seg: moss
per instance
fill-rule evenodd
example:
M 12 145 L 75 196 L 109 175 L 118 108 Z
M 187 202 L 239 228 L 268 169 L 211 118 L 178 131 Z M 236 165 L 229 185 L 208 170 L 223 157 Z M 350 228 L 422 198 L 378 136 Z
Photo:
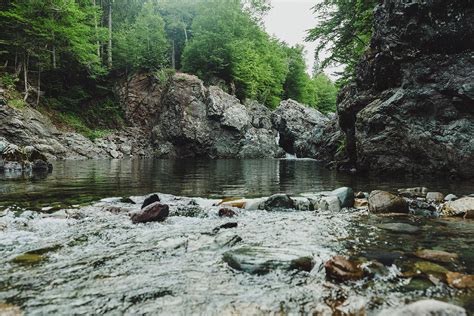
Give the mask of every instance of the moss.
M 37 264 L 44 260 L 46 258 L 43 256 L 38 254 L 26 253 L 25 253 L 14 258 L 13 261 L 14 263 L 26 265 L 32 265 Z

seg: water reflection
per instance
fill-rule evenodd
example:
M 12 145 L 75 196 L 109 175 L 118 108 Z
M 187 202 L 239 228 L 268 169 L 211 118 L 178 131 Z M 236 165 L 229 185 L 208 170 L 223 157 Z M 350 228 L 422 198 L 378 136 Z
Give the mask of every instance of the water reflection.
M 36 205 L 46 206 L 50 203 L 59 203 L 74 204 L 96 200 L 100 198 L 112 196 L 142 195 L 152 192 L 160 192 L 184 196 L 218 197 L 227 196 L 244 196 L 249 197 L 266 196 L 280 192 L 295 194 L 305 192 L 329 190 L 342 186 L 350 186 L 357 190 L 369 191 L 373 189 L 392 189 L 410 186 L 427 186 L 431 189 L 447 193 L 453 192 L 459 194 L 474 192 L 474 184 L 453 182 L 443 180 L 430 180 L 419 178 L 406 178 L 396 179 L 388 177 L 376 178 L 361 176 L 352 176 L 327 170 L 320 163 L 310 160 L 151 160 L 109 160 L 63 161 L 54 162 L 53 174 L 32 174 L 4 175 L 0 176 L 0 201 L 3 205 L 16 204 L 32 207 Z

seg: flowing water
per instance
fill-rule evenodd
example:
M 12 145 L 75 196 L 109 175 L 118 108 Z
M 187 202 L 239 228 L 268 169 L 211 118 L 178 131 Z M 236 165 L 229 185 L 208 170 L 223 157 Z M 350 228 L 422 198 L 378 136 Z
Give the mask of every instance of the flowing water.
M 406 179 L 356 177 L 329 171 L 313 160 L 288 159 L 284 160 L 218 160 L 214 161 L 186 160 L 75 161 L 55 162 L 53 174 L 17 175 L 7 174 L 0 180 L 0 315 L 2 303 L 16 305 L 27 314 L 126 314 L 219 315 L 340 313 L 361 312 L 375 314 L 381 309 L 400 305 L 423 298 L 436 298 L 463 306 L 470 312 L 474 311 L 474 296 L 471 290 L 455 290 L 440 282 L 432 282 L 422 278 L 402 278 L 400 273 L 408 271 L 421 259 L 414 259 L 413 252 L 420 248 L 449 251 L 460 255 L 459 261 L 429 267 L 474 274 L 473 221 L 458 219 L 431 219 L 412 216 L 404 218 L 370 216 L 366 211 L 344 210 L 337 214 L 323 211 L 290 212 L 238 211 L 238 216 L 231 219 L 218 218 L 216 202 L 223 197 L 262 197 L 282 192 L 294 195 L 309 192 L 319 192 L 347 185 L 362 191 L 377 189 L 394 190 L 401 187 L 426 186 L 433 190 L 460 195 L 474 193 L 474 184 L 414 178 Z M 264 275 L 254 275 L 231 269 L 223 259 L 223 253 L 243 246 L 302 252 L 311 256 L 315 265 L 311 272 L 274 270 Z M 380 263 L 373 275 L 357 282 L 342 283 L 326 280 L 323 263 L 335 255 L 344 255 L 354 260 Z M 132 224 L 126 212 L 113 213 L 105 210 L 110 206 L 137 209 L 146 194 L 157 191 L 166 204 L 175 205 L 170 217 L 164 223 Z M 382 229 L 383 224 L 401 224 L 416 226 L 420 230 L 410 234 Z M 226 222 L 238 222 L 237 228 L 213 230 Z M 131 197 L 139 204 L 129 204 L 111 197 Z

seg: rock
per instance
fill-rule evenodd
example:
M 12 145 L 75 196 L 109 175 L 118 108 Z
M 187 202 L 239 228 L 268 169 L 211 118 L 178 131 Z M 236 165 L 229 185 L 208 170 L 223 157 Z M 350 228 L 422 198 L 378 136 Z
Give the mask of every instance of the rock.
M 316 205 L 316 208 L 320 210 L 333 212 L 337 212 L 341 211 L 341 207 L 339 198 L 335 196 L 325 196 L 320 199 Z
M 468 210 L 463 217 L 465 219 L 474 219 L 474 210 Z
M 474 197 L 465 197 L 452 201 L 446 202 L 443 206 L 441 210 L 441 215 L 446 216 L 464 216 L 466 213 L 474 211 Z
M 368 198 L 368 194 L 367 194 L 363 192 L 358 192 L 355 194 L 355 198 L 362 199 Z
M 154 203 L 156 202 L 160 202 L 160 199 L 158 195 L 157 194 L 153 194 L 149 196 L 148 196 L 144 201 L 141 207 L 141 209 L 143 209 L 149 205 Z
M 249 200 L 243 199 L 229 199 L 228 201 L 224 201 L 219 203 L 218 205 L 220 206 L 227 207 L 233 207 L 237 208 L 242 209 L 246 208 L 247 204 L 248 204 Z
M 466 196 L 455 200 L 449 201 L 443 204 L 441 210 L 441 215 L 448 216 L 462 216 L 474 210 L 474 197 L 470 196 Z
M 364 274 L 362 268 L 354 262 L 350 261 L 345 258 L 341 256 L 335 256 L 326 262 L 324 265 L 326 273 L 326 276 L 332 279 L 339 281 L 358 280 L 363 278 Z
M 218 232 L 222 229 L 229 229 L 238 227 L 238 223 L 236 222 L 228 222 L 230 223 L 226 223 L 214 228 L 213 231 L 213 233 L 217 233 Z
M 419 227 L 408 224 L 402 223 L 388 223 L 384 224 L 379 224 L 376 226 L 382 229 L 387 230 L 392 232 L 401 233 L 413 234 L 419 231 L 420 229 Z
M 429 202 L 434 202 L 439 203 L 443 202 L 445 197 L 443 193 L 439 192 L 428 192 L 426 195 L 426 200 Z
M 452 201 L 457 199 L 459 198 L 455 195 L 453 194 L 449 194 L 443 199 L 446 201 Z
M 122 197 L 119 202 L 121 203 L 132 204 L 136 204 L 135 201 L 134 201 L 129 197 Z
M 354 204 L 354 193 L 352 189 L 353 188 L 345 187 L 341 187 L 331 192 L 330 195 L 335 196 L 337 196 L 340 202 L 341 207 L 352 207 Z
M 46 161 L 38 159 L 36 160 L 34 160 L 32 164 L 32 170 L 34 171 L 47 172 L 52 171 L 52 165 Z
M 132 214 L 130 216 L 133 223 L 139 223 L 156 222 L 154 221 L 162 222 L 168 217 L 169 213 L 169 206 L 165 204 L 160 204 L 160 202 L 156 202 L 147 206 L 140 211 Z
M 25 265 L 31 265 L 38 264 L 45 260 L 47 258 L 46 257 L 40 254 L 30 253 L 25 253 L 14 258 L 13 261 L 15 263 Z
M 219 208 L 218 215 L 220 217 L 233 217 L 237 215 L 232 209 L 226 208 L 221 208 L 220 210 Z
M 265 210 L 270 211 L 279 211 L 295 209 L 295 204 L 291 197 L 285 194 L 276 194 L 271 196 L 264 202 L 263 206 Z
M 436 250 L 422 249 L 424 250 L 419 250 L 414 253 L 416 257 L 431 261 L 446 263 L 457 261 L 460 257 L 456 254 L 443 251 Z
M 0 303 L 0 315 L 5 316 L 21 316 L 24 314 L 20 308 L 20 307 L 10 304 L 4 303 Z M 0 104 L 1 106 L 1 102 Z
M 390 174 L 433 174 L 474 178 L 474 87 L 472 80 L 474 65 L 472 58 L 473 42 L 468 40 L 474 35 L 474 26 L 470 21 L 474 20 L 474 11 L 466 12 L 466 2 L 436 1 L 382 1 L 374 11 L 374 29 L 369 48 L 357 65 L 355 83 L 347 86 L 338 98 L 338 108 L 339 124 L 346 135 L 346 147 L 352 162 L 363 171 Z
M 260 247 L 242 247 L 237 249 L 226 252 L 223 256 L 223 260 L 231 267 L 248 273 L 261 275 L 277 269 L 288 270 L 292 270 L 311 271 L 314 265 L 312 256 L 301 252 L 289 249 L 285 249 Z
M 397 213 L 408 213 L 409 211 L 408 207 L 408 203 L 402 198 L 392 194 L 388 192 L 376 190 L 371 192 L 368 199 L 369 211 L 373 213 L 390 213 L 392 212 Z
M 359 209 L 364 208 L 368 208 L 368 200 L 364 198 L 365 199 L 356 198 L 354 201 L 354 207 Z
M 409 188 L 399 189 L 398 192 L 400 195 L 408 197 L 420 197 L 425 198 L 428 192 L 428 189 L 425 187 L 415 187 L 413 188 Z
M 296 143 L 303 142 L 312 138 L 311 133 L 306 133 L 315 129 L 321 130 L 329 123 L 330 119 L 315 109 L 303 105 L 293 100 L 288 100 L 286 101 L 282 101 L 275 111 L 271 115 L 274 128 L 279 132 L 279 145 L 288 153 L 295 154 L 296 150 Z
M 414 264 L 413 269 L 414 275 L 418 274 L 432 275 L 436 277 L 441 279 L 442 278 L 449 272 L 446 268 L 440 265 L 431 262 L 425 261 L 419 261 Z
M 447 272 L 446 277 L 448 285 L 454 288 L 461 289 L 474 289 L 474 275 L 468 275 L 455 272 Z
M 467 316 L 466 310 L 464 308 L 451 304 L 443 302 L 437 300 L 427 299 L 428 300 L 423 300 L 401 307 L 394 309 L 390 309 L 382 311 L 378 316 Z

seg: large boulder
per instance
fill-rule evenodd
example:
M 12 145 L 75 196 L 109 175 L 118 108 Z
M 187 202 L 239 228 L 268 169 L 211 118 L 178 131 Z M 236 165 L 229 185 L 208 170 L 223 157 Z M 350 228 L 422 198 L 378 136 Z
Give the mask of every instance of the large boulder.
M 384 0 L 375 11 L 374 33 L 368 50 L 358 66 L 356 82 L 342 90 L 338 99 L 339 123 L 346 136 L 346 149 L 353 165 L 360 169 L 378 173 L 447 174 L 468 178 L 474 177 L 474 85 L 472 81 L 474 62 L 472 57 L 474 30 L 474 3 L 468 0 L 454 1 L 435 0 L 431 1 L 406 1 Z
M 378 316 L 467 316 L 466 310 L 464 308 L 451 304 L 443 302 L 436 300 L 428 299 L 405 305 L 407 306 L 392 309 L 388 309 L 381 312 Z
M 306 141 L 312 138 L 312 134 L 314 130 L 318 131 L 323 129 L 329 123 L 330 119 L 316 109 L 305 106 L 291 99 L 290 100 L 282 101 L 276 110 L 272 114 L 272 121 L 274 126 L 279 133 L 279 144 L 285 151 L 291 154 L 295 154 L 297 148 L 302 148 L 301 143 Z M 300 150 L 302 154 L 305 150 Z
M 441 215 L 446 216 L 463 216 L 467 213 L 474 212 L 474 197 L 464 197 L 457 200 L 446 202 L 443 206 L 441 210 Z
M 161 204 L 160 202 L 156 202 L 147 206 L 141 210 L 137 212 L 131 214 L 130 217 L 133 223 L 139 223 L 158 222 L 162 222 L 168 217 L 169 213 L 169 206 L 165 204 Z
M 385 191 L 375 190 L 370 193 L 368 200 L 369 211 L 373 213 L 408 213 L 409 211 L 408 203 L 402 198 L 391 193 Z

